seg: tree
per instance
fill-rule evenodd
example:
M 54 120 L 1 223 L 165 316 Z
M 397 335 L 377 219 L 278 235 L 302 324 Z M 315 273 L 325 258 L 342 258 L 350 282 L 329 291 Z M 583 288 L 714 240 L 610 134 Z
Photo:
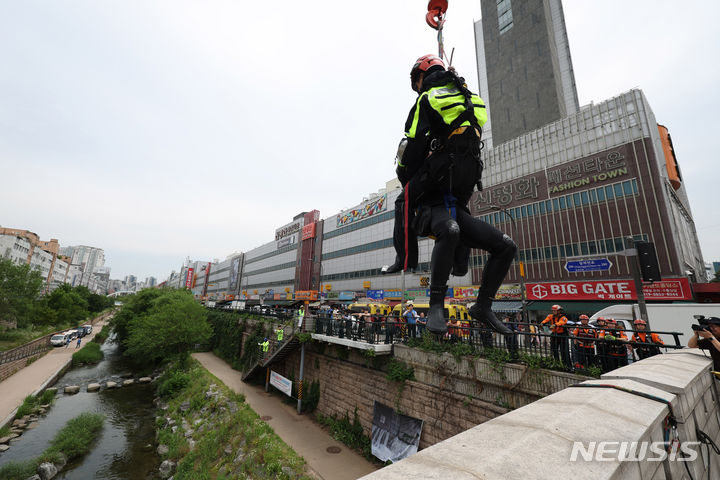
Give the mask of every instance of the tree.
M 170 290 L 152 289 L 143 289 L 135 294 L 124 298 L 122 307 L 118 313 L 112 319 L 111 324 L 118 340 L 123 345 L 129 336 L 130 322 L 135 318 L 146 315 L 152 307 L 155 300 Z
M 88 303 L 81 295 L 78 291 L 67 284 L 63 284 L 48 295 L 43 299 L 48 308 L 56 313 L 53 321 L 43 321 L 43 319 L 37 319 L 41 323 L 45 323 L 50 324 L 54 323 L 66 325 L 75 325 L 86 319 L 89 313 L 88 308 Z
M 32 321 L 32 306 L 39 296 L 42 288 L 43 282 L 41 274 L 26 264 L 16 265 L 10 259 L 0 258 L 0 320 L 16 322 L 19 327 L 24 327 Z
M 187 354 L 195 344 L 207 342 L 213 332 L 207 321 L 207 316 L 203 307 L 195 301 L 190 291 L 180 290 L 170 290 L 164 292 L 158 297 L 152 301 L 152 305 L 146 315 L 142 315 L 132 319 L 129 324 L 129 334 L 125 342 L 126 349 L 125 353 L 137 363 L 143 365 L 157 363 L 163 359 L 173 356 Z

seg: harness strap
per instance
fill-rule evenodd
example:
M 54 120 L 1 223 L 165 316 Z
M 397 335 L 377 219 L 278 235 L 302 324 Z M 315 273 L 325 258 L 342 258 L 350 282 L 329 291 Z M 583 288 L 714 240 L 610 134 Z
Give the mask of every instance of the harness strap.
M 457 220 L 456 213 L 456 198 L 452 195 L 453 194 L 449 192 L 444 194 L 444 200 L 445 206 L 450 214 L 453 220 Z

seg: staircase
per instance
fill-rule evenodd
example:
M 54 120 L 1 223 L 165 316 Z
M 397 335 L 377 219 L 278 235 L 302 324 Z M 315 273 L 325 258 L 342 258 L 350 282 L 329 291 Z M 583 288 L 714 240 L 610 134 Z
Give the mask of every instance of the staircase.
M 275 344 L 275 348 L 266 356 L 260 355 L 258 359 L 247 371 L 243 373 L 242 380 L 245 381 L 257 371 L 266 367 L 269 365 L 283 360 L 300 345 L 297 335 L 293 333 L 280 345 Z

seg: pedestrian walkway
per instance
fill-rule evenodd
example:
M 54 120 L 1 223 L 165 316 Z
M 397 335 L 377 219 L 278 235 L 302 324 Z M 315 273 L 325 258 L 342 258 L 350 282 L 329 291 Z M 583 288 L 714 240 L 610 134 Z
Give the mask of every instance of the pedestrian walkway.
M 25 398 L 47 384 L 52 379 L 70 362 L 73 354 L 79 350 L 74 347 L 77 342 L 73 341 L 68 347 L 54 347 L 46 354 L 28 366 L 23 368 L 0 383 L 0 426 L 4 425 L 9 418 L 22 403 Z M 82 338 L 84 344 L 92 340 L 97 332 L 99 332 L 105 323 L 99 322 L 93 325 L 93 333 Z
M 204 367 L 234 391 L 244 395 L 248 404 L 258 415 L 271 417 L 267 422 L 284 442 L 304 458 L 309 466 L 318 477 L 325 480 L 353 480 L 376 471 L 376 467 L 361 456 L 334 439 L 307 415 L 298 415 L 295 404 L 291 405 L 283 402 L 276 395 L 265 392 L 263 388 L 244 383 L 241 379 L 241 373 L 213 354 L 208 352 L 192 354 Z M 334 454 L 327 452 L 328 447 L 340 447 L 340 453 Z

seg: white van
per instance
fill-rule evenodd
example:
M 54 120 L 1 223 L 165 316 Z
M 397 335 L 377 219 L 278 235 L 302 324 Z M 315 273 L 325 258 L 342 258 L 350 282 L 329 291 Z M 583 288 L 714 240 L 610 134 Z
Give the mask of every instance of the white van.
M 92 333 L 92 325 L 88 324 L 84 325 L 82 327 L 85 331 L 85 333 L 86 335 Z
M 686 346 L 693 333 L 690 325 L 698 323 L 693 316 L 698 315 L 720 317 L 720 304 L 706 303 L 678 303 L 676 304 L 646 304 L 648 314 L 649 330 L 660 332 L 678 332 L 683 334 L 679 336 L 679 342 L 681 346 Z M 634 319 L 640 318 L 639 304 L 621 304 L 608 307 L 594 314 L 591 318 L 591 323 L 595 322 L 598 317 L 614 318 L 618 320 L 624 320 L 631 325 Z M 674 345 L 675 341 L 672 335 L 662 334 L 660 336 L 666 345 Z
M 63 346 L 65 345 L 67 336 L 64 334 L 56 334 L 51 337 L 50 340 L 51 345 L 56 346 Z

